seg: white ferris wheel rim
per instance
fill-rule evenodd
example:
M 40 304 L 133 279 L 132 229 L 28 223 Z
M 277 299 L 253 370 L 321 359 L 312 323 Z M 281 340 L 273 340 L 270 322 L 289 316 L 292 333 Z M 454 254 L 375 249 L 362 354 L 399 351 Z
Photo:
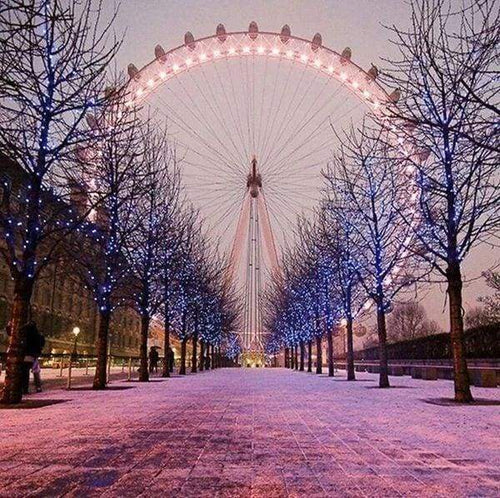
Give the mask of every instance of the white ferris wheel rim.
M 391 96 L 370 74 L 348 58 L 321 44 L 315 46 L 313 41 L 289 34 L 283 43 L 281 33 L 269 32 L 236 31 L 224 33 L 222 41 L 220 34 L 200 38 L 178 46 L 167 51 L 138 70 L 134 65 L 129 65 L 129 80 L 122 89 L 126 107 L 132 107 L 139 104 L 172 78 L 207 64 L 240 57 L 245 58 L 256 56 L 286 61 L 307 67 L 339 82 L 374 113 L 379 112 L 386 105 L 393 103 Z

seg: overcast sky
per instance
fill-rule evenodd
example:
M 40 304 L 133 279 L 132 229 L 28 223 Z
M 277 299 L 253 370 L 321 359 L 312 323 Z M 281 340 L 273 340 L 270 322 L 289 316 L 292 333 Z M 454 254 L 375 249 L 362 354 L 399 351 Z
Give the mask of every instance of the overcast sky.
M 256 21 L 262 31 L 279 31 L 285 23 L 291 27 L 292 34 L 307 38 L 319 32 L 323 35 L 323 44 L 340 52 L 346 45 L 352 48 L 354 61 L 366 69 L 373 63 L 383 68 L 385 63 L 379 59 L 394 56 L 394 49 L 389 40 L 389 34 L 384 25 L 406 25 L 409 11 L 407 3 L 402 0 L 303 0 L 299 1 L 277 0 L 122 0 L 115 28 L 118 35 L 125 32 L 125 40 L 117 61 L 119 68 L 125 69 L 130 61 L 140 68 L 154 58 L 154 46 L 159 43 L 167 50 L 183 43 L 184 32 L 191 31 L 196 38 L 212 35 L 217 24 L 223 23 L 228 31 L 245 30 L 250 21 Z M 466 285 L 464 304 L 466 309 L 475 306 L 477 297 L 488 291 L 480 279 L 475 281 L 482 271 L 500 262 L 499 250 L 482 247 L 471 254 L 464 265 L 465 278 L 473 281 Z M 427 292 L 423 302 L 431 318 L 437 320 L 443 328 L 447 327 L 447 311 L 443 286 L 436 286 Z M 105 0 L 105 9 L 108 14 L 112 11 L 115 0 Z

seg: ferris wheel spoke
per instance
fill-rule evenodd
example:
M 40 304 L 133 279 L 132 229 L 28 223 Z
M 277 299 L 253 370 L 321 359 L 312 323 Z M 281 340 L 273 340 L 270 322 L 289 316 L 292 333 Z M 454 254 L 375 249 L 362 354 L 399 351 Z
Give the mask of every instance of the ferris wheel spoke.
M 326 99 L 322 100 L 320 98 L 324 96 L 325 91 L 328 87 L 328 81 L 323 86 L 313 102 L 310 106 L 309 111 L 304 114 L 304 116 L 298 124 L 290 132 L 287 139 L 282 144 L 275 154 L 268 159 L 269 162 L 278 159 L 280 154 L 284 152 L 288 146 L 289 146 L 295 141 L 297 137 L 305 134 L 308 127 L 313 125 L 315 120 L 320 117 L 325 113 L 324 109 L 328 110 L 328 103 L 331 102 L 335 94 L 331 95 L 326 95 Z M 328 113 L 327 116 L 321 120 L 315 131 L 318 131 L 319 129 L 328 118 Z
M 293 65 L 290 64 L 288 68 L 288 72 L 285 77 L 285 85 L 282 86 L 282 89 L 276 110 L 272 110 L 272 119 L 270 128 L 268 130 L 266 125 L 265 140 L 262 149 L 261 153 L 262 159 L 266 157 L 266 153 L 268 148 L 271 137 L 274 136 L 274 131 L 277 117 L 279 116 L 282 104 L 288 89 L 289 83 L 292 79 L 291 76 Z M 275 86 L 273 90 L 274 91 L 277 85 L 277 82 L 275 82 Z M 278 71 L 275 78 L 278 79 Z M 269 119 L 266 124 L 269 125 Z M 274 96 L 272 100 L 274 102 Z
M 250 160 L 251 156 L 249 145 L 246 140 L 244 135 L 243 126 L 244 121 L 240 113 L 241 107 L 242 107 L 236 94 L 236 87 L 234 83 L 233 72 L 227 60 L 225 66 L 227 75 L 231 85 L 231 95 L 233 100 L 236 117 L 235 128 L 237 132 L 244 151 L 244 156 L 245 164 Z M 233 106 L 230 106 L 231 111 L 232 113 Z M 240 68 L 241 66 L 241 60 L 240 62 Z
M 264 99 L 265 95 L 267 78 L 268 74 L 268 59 L 266 56 L 265 60 L 264 75 L 263 80 L 261 86 L 262 89 L 260 99 L 260 105 L 258 113 L 258 124 L 256 132 L 257 133 L 256 148 L 256 154 L 260 149 L 261 140 L 262 120 L 264 112 Z
M 213 146 L 203 137 L 180 117 L 178 115 L 171 106 L 169 106 L 160 96 L 159 99 L 164 105 L 169 112 L 167 115 L 163 110 L 158 107 L 159 112 L 163 113 L 165 117 L 179 128 L 192 140 L 201 145 L 206 149 L 205 153 L 198 152 L 198 154 L 219 167 L 223 166 L 230 171 L 234 171 L 234 166 L 217 148 Z
M 238 106 L 238 102 L 236 105 L 232 105 L 229 101 L 228 94 L 229 92 L 225 91 L 221 91 L 222 95 L 224 99 L 224 106 L 220 106 L 221 110 L 221 114 L 230 116 L 232 121 L 232 129 L 236 131 L 239 135 L 242 146 L 240 150 L 240 166 L 242 167 L 242 171 L 246 172 L 245 167 L 248 161 L 245 150 L 246 149 L 245 142 L 243 135 L 241 131 L 241 124 L 237 118 L 234 113 L 234 108 Z M 215 64 L 215 73 L 217 77 L 217 81 L 220 88 L 224 88 L 224 80 L 221 76 L 217 67 Z M 234 136 L 229 130 L 230 137 Z M 215 96 L 215 100 L 218 101 L 218 100 Z
M 307 136 L 303 138 L 302 142 L 297 145 L 277 162 L 273 166 L 269 167 L 270 171 L 274 171 L 278 174 L 283 172 L 283 171 L 288 165 L 287 161 L 293 156 L 303 152 L 303 155 L 295 159 L 295 162 L 298 163 L 315 153 L 325 149 L 325 147 L 331 145 L 332 137 L 328 136 L 323 140 L 319 146 L 314 145 L 314 148 L 311 148 L 316 141 L 320 139 L 324 135 L 317 135 L 317 131 L 323 126 L 325 125 L 325 122 L 318 124 Z M 302 152 L 304 148 L 309 148 L 309 150 Z
M 300 98 L 298 98 L 292 112 L 289 114 L 287 110 L 287 118 L 284 123 L 280 130 L 278 135 L 276 138 L 274 143 L 279 144 L 284 136 L 285 138 L 290 126 L 290 125 L 296 117 L 297 113 L 303 104 L 308 94 L 315 83 L 317 82 L 318 74 L 315 74 L 311 80 L 306 87 L 305 91 L 302 91 Z M 264 160 L 266 161 L 269 159 L 265 156 Z M 291 103 L 293 99 L 292 98 Z
M 241 164 L 241 158 L 237 157 L 228 147 L 219 136 L 211 124 L 209 119 L 206 119 L 203 112 L 199 107 L 196 101 L 188 90 L 188 86 L 180 84 L 179 86 L 184 94 L 189 100 L 191 104 L 190 106 L 185 104 L 186 100 L 181 98 L 175 93 L 171 87 L 168 87 L 170 91 L 174 94 L 177 101 L 183 105 L 187 112 L 193 116 L 194 122 L 199 124 L 203 123 L 203 129 L 207 131 L 225 151 L 229 160 L 237 166 Z M 235 147 L 236 153 L 239 154 L 240 152 L 236 146 Z M 192 79 L 196 81 L 196 77 Z M 203 97 L 204 93 L 202 93 Z
M 233 138 L 233 134 L 230 132 L 224 118 L 225 114 L 218 104 L 218 100 L 215 95 L 211 84 L 210 84 L 203 67 L 201 69 L 205 84 L 200 84 L 196 78 L 193 78 L 198 90 L 211 110 L 213 115 L 218 123 L 224 131 L 225 135 L 229 140 L 235 151 L 238 154 L 240 161 L 244 160 L 244 152 L 242 158 L 242 150 L 236 144 Z M 206 97 L 203 88 L 206 86 L 210 94 L 210 99 Z M 240 133 L 239 136 L 243 148 L 245 148 L 245 144 Z M 238 124 L 239 122 L 238 118 L 235 123 L 237 131 L 239 128 Z M 217 108 L 215 111 L 213 103 L 215 103 Z
M 291 115 L 290 110 L 294 101 L 296 101 L 299 89 L 304 81 L 306 73 L 306 69 L 305 65 L 302 69 L 299 79 L 297 78 L 295 87 L 293 92 L 288 100 L 288 104 L 285 108 L 282 116 L 279 122 L 279 125 L 276 129 L 277 136 L 271 135 L 270 136 L 268 141 L 269 145 L 269 150 L 272 151 L 273 149 L 273 144 L 279 143 L 279 141 L 287 122 L 291 119 Z M 267 162 L 269 153 L 271 153 L 267 151 L 263 151 L 262 154 L 262 159 L 261 159 L 263 163 Z

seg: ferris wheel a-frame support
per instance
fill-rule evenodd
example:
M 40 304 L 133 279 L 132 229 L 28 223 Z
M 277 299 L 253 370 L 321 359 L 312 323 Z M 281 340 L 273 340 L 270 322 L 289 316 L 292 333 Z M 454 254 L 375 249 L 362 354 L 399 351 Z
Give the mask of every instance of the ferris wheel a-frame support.
M 264 339 L 265 333 L 262 322 L 262 296 L 263 266 L 265 258 L 267 268 L 271 274 L 279 270 L 278 257 L 275 242 L 265 198 L 262 188 L 262 178 L 258 170 L 257 160 L 254 156 L 251 162 L 251 168 L 247 178 L 247 190 L 244 197 L 236 230 L 231 253 L 229 269 L 229 278 L 233 278 L 237 273 L 238 266 L 242 264 L 242 256 L 246 253 L 244 284 L 244 316 L 241 333 L 242 345 L 244 352 L 263 353 L 265 343 Z

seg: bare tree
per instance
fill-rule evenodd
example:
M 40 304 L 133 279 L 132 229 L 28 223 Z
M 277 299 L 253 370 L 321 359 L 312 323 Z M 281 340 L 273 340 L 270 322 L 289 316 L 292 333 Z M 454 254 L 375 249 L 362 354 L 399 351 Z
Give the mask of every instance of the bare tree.
M 14 303 L 11 315 L 12 332 L 9 343 L 6 378 L 2 403 L 18 403 L 22 398 L 21 373 L 26 338 L 22 327 L 27 322 L 34 283 L 39 273 L 59 256 L 58 248 L 68 233 L 77 230 L 85 214 L 81 216 L 74 212 L 68 202 L 53 203 L 54 193 L 62 199 L 69 195 L 64 173 L 71 170 L 74 147 L 98 138 L 83 126 L 90 109 L 95 112 L 104 102 L 103 90 L 106 69 L 117 51 L 118 43 L 106 43 L 112 25 L 100 21 L 101 2 L 92 0 L 55 0 L 48 2 L 29 0 L 10 0 L 0 5 L 0 148 L 4 154 L 21 166 L 26 176 L 25 189 L 18 200 L 22 201 L 23 210 L 13 208 L 14 196 L 7 181 L 3 182 L 3 201 L 0 213 L 0 234 L 3 240 L 0 250 L 8 265 L 14 282 Z
M 172 212 L 179 198 L 180 178 L 173 152 L 168 145 L 165 132 L 156 132 L 148 125 L 144 125 L 140 131 L 143 153 L 137 160 L 146 176 L 148 188 L 138 200 L 132 215 L 135 220 L 133 233 L 125 248 L 132 279 L 130 288 L 132 292 L 131 299 L 141 315 L 140 368 L 139 381 L 149 381 L 147 344 L 151 319 L 159 310 L 163 302 L 163 295 L 160 275 L 162 270 L 164 242 L 170 235 Z
M 134 276 L 131 271 L 130 261 L 127 260 L 127 249 L 131 246 L 139 227 L 139 220 L 135 215 L 138 205 L 150 189 L 151 173 L 142 159 L 146 153 L 141 130 L 141 124 L 134 111 L 124 112 L 119 104 L 119 111 L 115 108 L 106 113 L 101 119 L 92 121 L 94 129 L 112 129 L 112 133 L 101 142 L 97 150 L 86 150 L 81 163 L 82 177 L 90 179 L 91 189 L 89 195 L 101 199 L 91 219 L 81 229 L 86 251 L 80 251 L 82 239 L 74 239 L 78 246 L 70 246 L 71 255 L 79 252 L 79 257 L 76 262 L 80 278 L 91 292 L 98 306 L 99 322 L 97 345 L 97 365 L 93 385 L 94 389 L 104 389 L 106 385 L 106 371 L 109 327 L 113 312 L 118 306 L 131 306 L 130 290 L 134 284 Z
M 500 272 L 490 270 L 482 273 L 488 286 L 493 290 L 493 294 L 488 296 L 482 296 L 478 299 L 484 306 L 484 312 L 489 323 L 500 323 Z
M 415 301 L 397 303 L 388 318 L 388 337 L 391 342 L 414 339 L 420 337 L 436 334 L 441 332 L 439 325 L 434 321 L 428 319 L 425 309 L 421 304 Z
M 414 219 L 407 177 L 403 174 L 397 160 L 389 156 L 382 130 L 370 131 L 365 125 L 359 133 L 352 130 L 344 137 L 341 149 L 334 159 L 334 164 L 327 177 L 332 189 L 337 189 L 342 202 L 338 204 L 331 203 L 331 207 L 338 222 L 354 232 L 358 246 L 354 263 L 359 280 L 366 294 L 376 305 L 380 368 L 379 387 L 389 387 L 388 369 L 386 345 L 387 336 L 386 325 L 386 314 L 391 307 L 393 300 L 398 293 L 416 279 L 415 267 L 407 246 L 410 242 L 411 226 L 401 221 L 403 215 L 409 220 Z
M 462 263 L 472 247 L 489 240 L 496 235 L 500 222 L 499 214 L 500 187 L 498 180 L 498 148 L 499 128 L 486 123 L 498 121 L 481 101 L 489 102 L 498 92 L 498 84 L 491 76 L 499 44 L 483 43 L 475 28 L 476 2 L 463 2 L 463 9 L 448 0 L 412 1 L 412 15 L 409 29 L 392 28 L 400 58 L 390 62 L 389 79 L 402 88 L 404 97 L 397 107 L 391 107 L 388 117 L 400 135 L 399 139 L 415 152 L 407 155 L 408 168 L 414 170 L 418 188 L 418 205 L 421 222 L 412 226 L 419 254 L 448 284 L 450 332 L 453 355 L 455 398 L 457 402 L 468 402 L 472 400 L 467 369 L 463 336 L 462 275 Z M 490 32 L 488 16 L 481 16 L 484 32 Z M 498 13 L 492 25 L 498 30 Z M 490 2 L 481 1 L 482 8 Z
M 341 199 L 342 191 L 338 191 L 331 183 L 327 185 L 326 198 L 321 207 L 320 221 L 321 233 L 319 242 L 327 253 L 332 273 L 331 277 L 333 289 L 338 299 L 341 314 L 346 321 L 346 331 L 347 353 L 346 358 L 347 380 L 355 380 L 353 326 L 354 319 L 358 317 L 366 300 L 360 280 L 357 264 L 357 251 L 362 250 L 361 245 L 357 239 L 358 235 L 349 220 L 346 224 L 342 217 L 336 216 L 337 211 L 344 202 L 349 202 L 349 199 Z M 331 170 L 326 176 L 335 174 Z

